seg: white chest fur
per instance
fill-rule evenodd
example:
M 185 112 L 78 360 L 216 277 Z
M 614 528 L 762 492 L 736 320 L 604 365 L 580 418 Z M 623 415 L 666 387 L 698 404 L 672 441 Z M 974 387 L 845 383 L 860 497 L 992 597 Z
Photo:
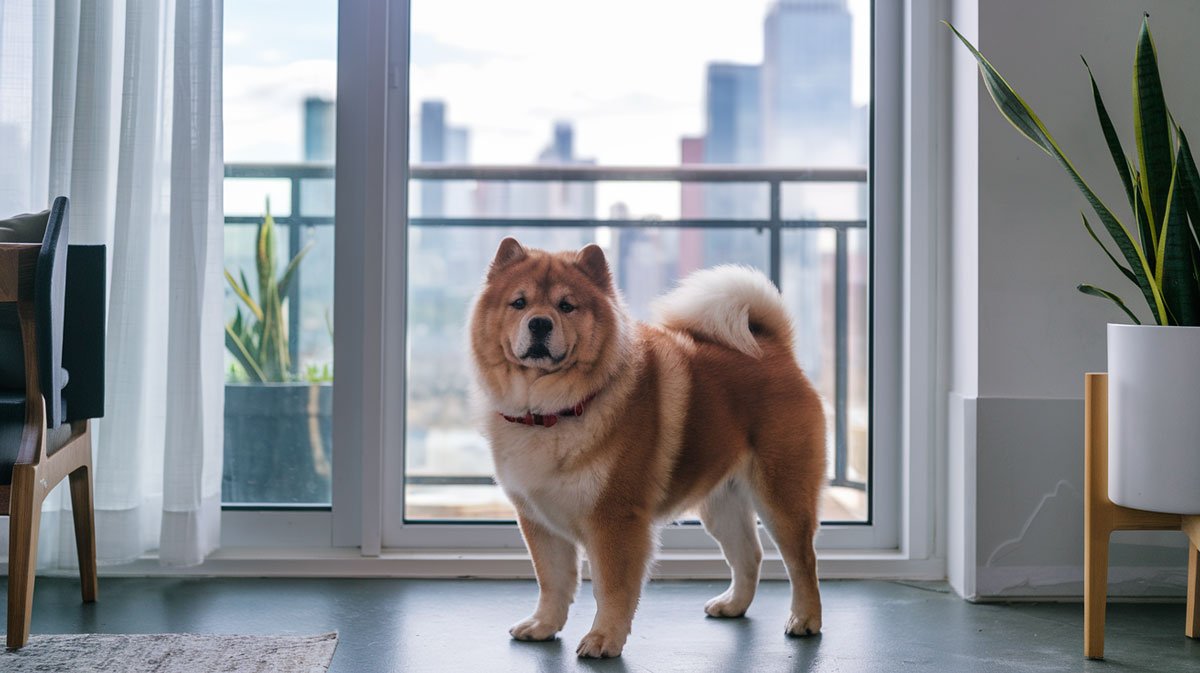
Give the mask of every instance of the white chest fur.
M 577 418 L 563 418 L 552 428 L 511 423 L 498 416 L 491 420 L 488 425 L 495 463 L 497 479 L 507 494 L 526 514 L 560 534 L 574 540 L 581 539 L 583 522 L 593 510 L 609 477 L 611 463 L 606 458 L 584 459 L 582 454 L 595 446 L 594 434 L 599 418 L 585 416 Z

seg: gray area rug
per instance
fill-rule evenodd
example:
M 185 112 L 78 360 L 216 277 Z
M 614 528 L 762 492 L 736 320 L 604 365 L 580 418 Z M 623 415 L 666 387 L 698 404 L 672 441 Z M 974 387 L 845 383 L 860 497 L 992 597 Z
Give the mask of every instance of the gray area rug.
M 311 636 L 261 636 L 174 634 L 119 635 L 99 634 L 65 635 L 33 635 L 25 648 L 0 652 L 0 671 L 7 673 L 56 673 L 69 671 L 73 673 L 198 673 L 202 672 L 241 673 L 326 673 L 338 641 L 336 632 Z

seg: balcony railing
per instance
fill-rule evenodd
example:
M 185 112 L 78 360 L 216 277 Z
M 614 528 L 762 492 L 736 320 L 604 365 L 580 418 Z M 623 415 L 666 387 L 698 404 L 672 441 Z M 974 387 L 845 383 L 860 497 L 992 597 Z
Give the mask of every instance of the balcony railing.
M 624 228 L 667 227 L 707 229 L 747 229 L 767 232 L 769 240 L 768 275 L 783 292 L 781 256 L 783 230 L 830 230 L 834 232 L 834 472 L 830 485 L 866 489 L 865 483 L 848 478 L 849 294 L 849 230 L 867 228 L 865 219 L 791 219 L 782 217 L 782 185 L 800 183 L 867 183 L 867 171 L 863 168 L 781 168 L 703 165 L 652 167 L 566 165 L 492 166 L 428 164 L 410 166 L 410 179 L 426 181 L 560 182 L 632 182 L 765 184 L 769 191 L 767 218 L 690 218 L 655 220 L 633 219 L 555 218 L 410 217 L 410 227 L 508 227 L 518 223 L 523 227 L 595 227 Z M 226 179 L 283 179 L 289 182 L 291 207 L 288 216 L 275 216 L 276 223 L 289 229 L 289 258 L 300 250 L 303 227 L 334 225 L 334 217 L 304 215 L 301 206 L 302 181 L 334 178 L 333 166 L 325 164 L 237 164 L 225 164 Z M 492 485 L 491 476 L 411 475 L 406 482 L 416 485 Z M 297 363 L 301 295 L 299 282 L 293 281 L 289 294 L 289 342 L 293 363 Z M 226 225 L 256 225 L 261 221 L 259 216 L 225 216 Z

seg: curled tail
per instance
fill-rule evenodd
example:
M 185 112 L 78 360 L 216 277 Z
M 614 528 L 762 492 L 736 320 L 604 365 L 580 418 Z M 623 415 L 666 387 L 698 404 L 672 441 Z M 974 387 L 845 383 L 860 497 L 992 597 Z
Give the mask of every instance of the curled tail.
M 778 290 L 764 274 L 747 266 L 724 265 L 695 272 L 684 278 L 675 289 L 655 302 L 654 309 L 659 323 L 664 327 L 690 333 L 709 341 L 714 341 L 756 358 L 762 355 L 761 341 L 768 340 L 790 349 L 792 341 L 791 323 Z

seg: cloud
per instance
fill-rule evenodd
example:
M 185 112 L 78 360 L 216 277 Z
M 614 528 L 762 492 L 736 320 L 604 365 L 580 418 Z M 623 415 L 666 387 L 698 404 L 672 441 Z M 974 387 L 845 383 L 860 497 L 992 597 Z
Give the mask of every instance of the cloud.
M 302 100 L 313 95 L 331 98 L 336 94 L 336 61 L 313 59 L 273 65 L 227 65 L 224 75 L 224 129 L 226 161 L 300 161 L 302 149 Z

